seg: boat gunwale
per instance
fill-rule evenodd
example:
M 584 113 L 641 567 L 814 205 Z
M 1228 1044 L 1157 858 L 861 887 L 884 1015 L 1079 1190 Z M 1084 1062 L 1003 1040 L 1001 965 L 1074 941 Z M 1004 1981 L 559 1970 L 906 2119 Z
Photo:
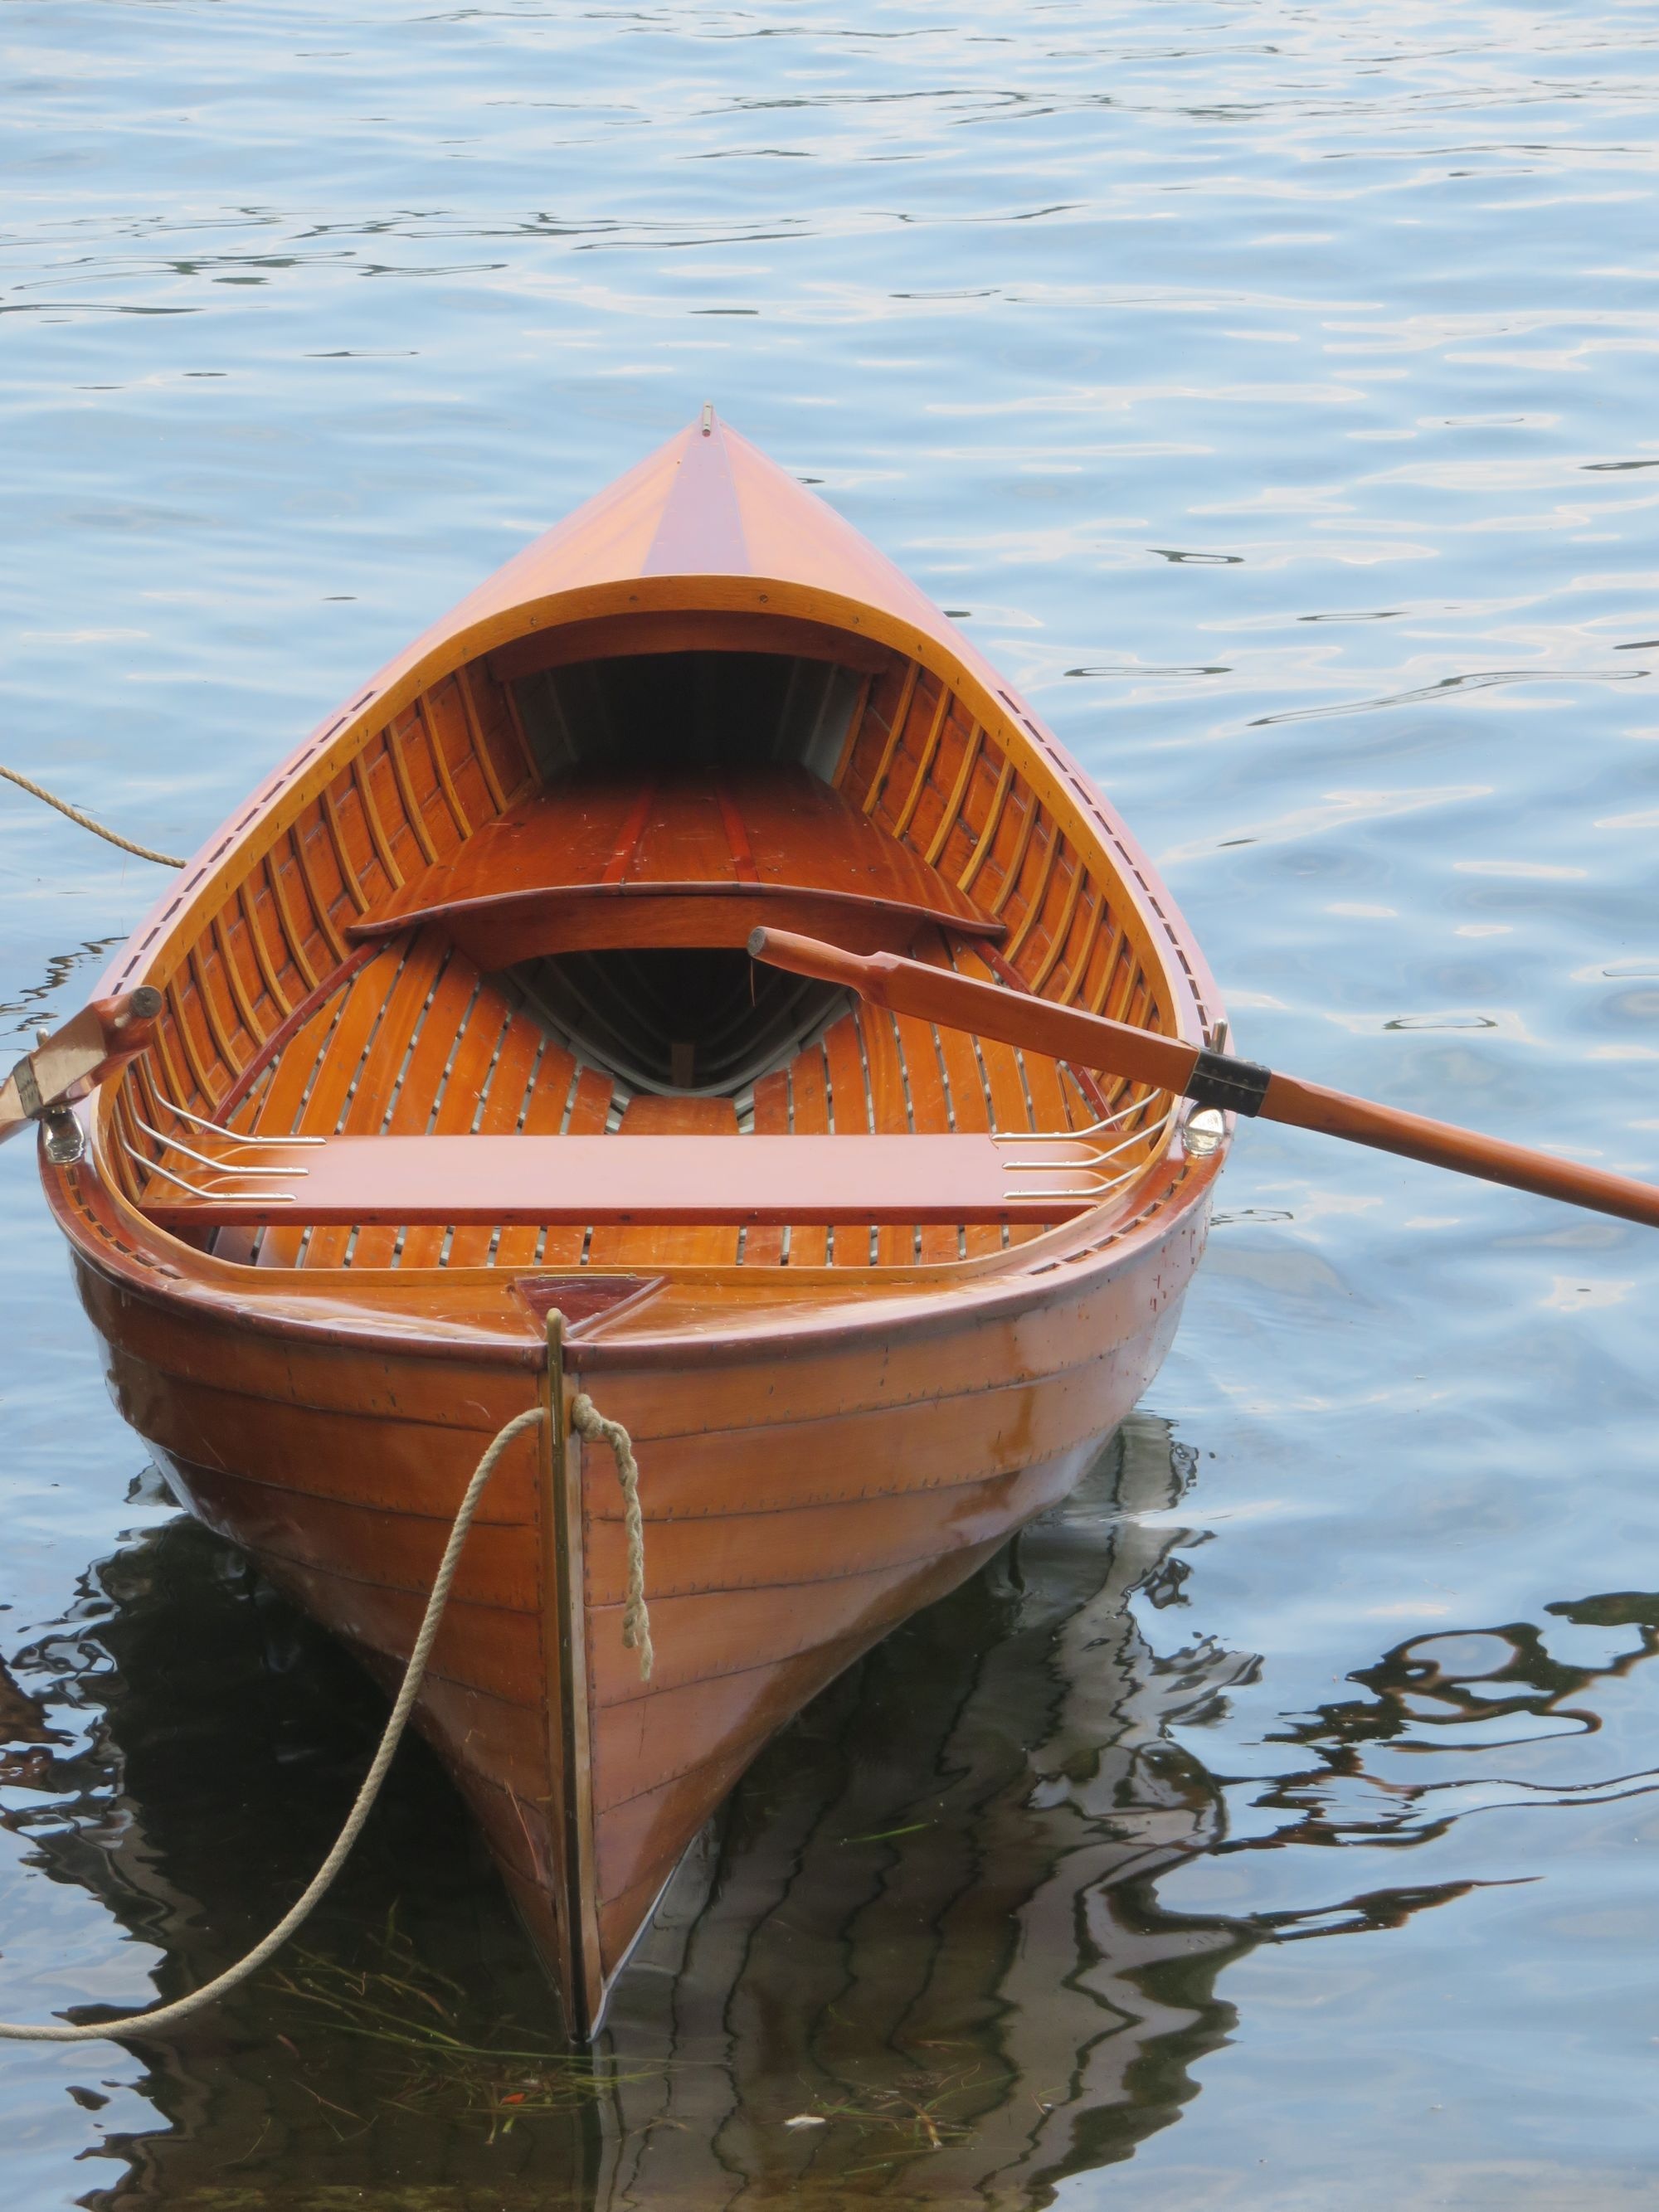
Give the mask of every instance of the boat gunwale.
M 798 579 L 756 574 L 632 574 L 499 602 L 502 583 L 533 576 L 538 549 L 570 531 L 568 521 L 530 546 L 401 653 L 273 770 L 140 922 L 107 972 L 103 989 L 126 988 L 139 976 L 165 983 L 189 963 L 197 940 L 310 808 L 398 716 L 445 681 L 505 646 L 594 619 L 747 616 L 813 624 L 898 653 L 957 696 L 1029 791 L 1031 817 L 1046 811 L 1054 842 L 1070 842 L 1079 866 L 1094 872 L 1160 1006 L 1164 1032 L 1212 1046 L 1223 1032 L 1213 984 L 1200 950 L 1127 826 L 1052 735 L 971 642 L 894 570 L 896 607 Z M 629 1358 L 703 1357 L 718 1343 L 799 1341 L 909 1323 L 906 1310 L 1028 1304 L 1044 1267 L 1076 1267 L 1099 1247 L 1111 1253 L 1158 1231 L 1148 1216 L 1182 1212 L 1200 1197 L 1173 1132 L 1127 1183 L 1075 1218 L 999 1252 L 887 1267 L 655 1267 L 666 1285 L 720 1289 L 731 1304 L 731 1328 L 613 1339 L 572 1332 L 571 1357 L 581 1364 L 608 1364 L 602 1345 Z M 536 1346 L 481 1311 L 477 1328 L 433 1313 L 437 1333 L 422 1329 L 420 1307 L 438 1279 L 466 1296 L 488 1285 L 502 1321 L 513 1311 L 512 1277 L 490 1268 L 346 1271 L 264 1270 L 214 1258 L 162 1231 L 128 1199 L 113 1169 L 115 1086 L 108 1085 L 82 1115 L 90 1139 L 82 1174 L 95 1181 L 105 1207 L 77 1206 L 61 1170 L 42 1170 L 61 1226 L 87 1263 L 172 1305 L 187 1301 L 234 1320 L 361 1343 L 467 1351 L 489 1345 L 494 1357 L 534 1361 Z M 349 953 L 266 1039 L 216 1109 L 239 1100 L 306 1014 L 344 984 L 355 962 Z

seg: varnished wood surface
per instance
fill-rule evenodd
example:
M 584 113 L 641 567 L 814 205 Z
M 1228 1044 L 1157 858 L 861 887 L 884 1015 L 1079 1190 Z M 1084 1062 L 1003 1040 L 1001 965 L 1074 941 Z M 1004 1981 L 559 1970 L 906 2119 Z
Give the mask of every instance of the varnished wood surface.
M 1217 1159 L 1185 1161 L 1144 1087 L 1103 1085 L 1049 1056 L 861 1003 L 838 1011 L 732 1095 L 642 1090 L 539 1011 L 516 958 L 535 940 L 471 937 L 462 909 L 577 889 L 591 910 L 663 908 L 659 945 L 704 914 L 772 894 L 870 901 L 913 917 L 920 957 L 1196 1046 L 1218 1018 L 1203 962 L 1125 830 L 965 641 L 826 510 L 723 429 L 696 453 L 678 441 L 402 656 L 252 798 L 117 959 L 111 988 L 153 979 L 165 1000 L 148 1061 L 98 1097 L 86 1162 L 47 1181 L 123 1408 L 208 1518 L 389 1681 L 404 1658 L 447 1519 L 489 1436 L 539 1395 L 556 1417 L 579 1383 L 631 1430 L 640 1456 L 657 1670 L 647 1686 L 621 1640 L 620 1496 L 608 1454 L 571 1443 L 514 1455 L 487 1501 L 421 1705 L 421 1723 L 453 1770 L 580 2027 L 590 2022 L 665 1880 L 761 1742 L 892 1625 L 948 1589 L 1068 1485 L 1156 1370 L 1198 1255 Z M 1125 1115 L 1127 1180 L 1073 1220 L 1012 1225 L 883 1204 L 864 1219 L 605 1220 L 601 1208 L 396 1206 L 173 1235 L 161 1217 L 166 1177 L 193 1140 L 175 1107 L 264 1138 L 538 1139 L 629 1148 L 682 1137 L 738 1164 L 754 1139 L 1029 1135 Z M 842 637 L 849 717 L 823 781 L 662 782 L 574 802 L 526 732 L 515 674 L 603 643 L 635 618 L 660 625 L 647 650 L 728 650 L 773 620 L 777 646 L 810 659 Z M 573 1304 L 562 1381 L 550 1386 L 541 1332 L 562 1294 Z M 702 499 L 727 567 L 667 573 L 697 542 Z
M 586 776 L 541 792 L 487 823 L 453 855 L 409 877 L 347 927 L 348 937 L 377 939 L 437 921 L 486 969 L 562 950 L 655 943 L 742 944 L 757 917 L 821 911 L 859 936 L 912 943 L 921 927 L 945 924 L 969 936 L 1003 937 L 1005 925 L 982 914 L 957 886 L 908 845 L 875 827 L 857 806 L 804 769 L 778 768 L 712 775 L 681 775 L 661 783 Z
M 975 1133 L 738 1135 L 729 1100 L 642 1098 L 631 1101 L 619 1133 L 637 1139 L 623 1148 L 606 1136 L 525 1137 L 457 1131 L 434 1135 L 331 1135 L 309 1146 L 276 1144 L 258 1153 L 259 1182 L 245 1175 L 246 1152 L 212 1139 L 213 1153 L 170 1152 L 158 1164 L 185 1176 L 211 1158 L 217 1188 L 145 1197 L 148 1218 L 167 1230 L 227 1226 L 629 1224 L 648 1231 L 705 1224 L 785 1225 L 796 1218 L 826 1224 L 941 1224 L 1062 1221 L 1089 1208 L 1096 1148 L 1060 1133 L 1004 1144 Z M 659 1126 L 647 1134 L 643 1109 L 654 1108 Z M 891 1035 L 881 1029 L 875 1035 L 890 1055 Z M 640 1258 L 667 1259 L 654 1245 Z

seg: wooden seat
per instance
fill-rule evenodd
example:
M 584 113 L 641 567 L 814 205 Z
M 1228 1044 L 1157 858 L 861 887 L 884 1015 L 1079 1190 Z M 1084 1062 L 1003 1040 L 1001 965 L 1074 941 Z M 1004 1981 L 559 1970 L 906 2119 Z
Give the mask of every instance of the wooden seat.
M 487 971 L 556 952 L 649 946 L 741 946 L 758 921 L 823 936 L 854 951 L 908 950 L 928 927 L 994 941 L 1006 934 L 1002 923 L 981 913 L 955 883 L 871 821 L 860 806 L 803 769 L 778 768 L 738 773 L 676 776 L 642 787 L 637 781 L 571 781 L 535 793 L 477 831 L 450 857 L 416 872 L 349 929 L 350 937 L 369 940 L 434 922 Z
M 647 1224 L 670 1226 L 692 1224 L 1055 1223 L 1098 1204 L 1110 1182 L 1097 1148 L 1083 1137 L 945 1135 L 676 1135 L 343 1136 L 255 1146 L 211 1137 L 188 1151 L 177 1145 L 154 1164 L 141 1204 L 151 1220 L 174 1231 L 209 1227 Z

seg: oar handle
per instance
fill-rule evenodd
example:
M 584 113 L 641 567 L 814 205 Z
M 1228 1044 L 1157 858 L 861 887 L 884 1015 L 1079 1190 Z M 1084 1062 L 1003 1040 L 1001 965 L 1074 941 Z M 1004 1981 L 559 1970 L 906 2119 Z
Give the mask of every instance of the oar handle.
M 893 1009 L 1155 1086 L 1197 1103 L 1316 1130 L 1399 1155 L 1650 1225 L 1659 1226 L 1659 1188 L 1305 1082 L 1251 1062 L 889 953 L 864 957 L 793 933 L 757 927 L 748 942 L 750 953 L 769 963 L 844 986 Z
M 21 1059 L 0 1084 L 0 1143 L 41 1116 L 74 1102 L 148 1047 L 162 1004 L 161 994 L 151 986 L 139 986 L 131 992 L 93 1001 Z

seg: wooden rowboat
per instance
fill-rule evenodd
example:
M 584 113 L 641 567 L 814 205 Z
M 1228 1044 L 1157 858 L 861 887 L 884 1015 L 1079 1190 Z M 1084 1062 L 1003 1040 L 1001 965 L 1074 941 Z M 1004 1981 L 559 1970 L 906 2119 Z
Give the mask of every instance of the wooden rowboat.
M 584 2036 L 683 1852 L 764 1741 L 858 1655 L 1067 1491 L 1158 1369 L 1200 1249 L 1224 1125 L 1211 1111 L 1200 1142 L 1170 1094 L 869 1004 L 836 985 L 751 963 L 744 945 L 758 924 L 866 954 L 894 952 L 1214 1050 L 1224 1028 L 1202 957 L 1133 838 L 1018 696 L 917 590 L 837 517 L 706 410 L 701 420 L 511 562 L 332 714 L 202 848 L 112 964 L 76 1130 L 50 1127 L 44 1176 L 123 1410 L 194 1509 L 388 1680 L 405 1660 L 453 1514 L 485 1440 L 538 1403 L 547 1418 L 503 1460 L 469 1540 L 420 1707 Z M 629 1550 L 616 1469 L 570 1423 L 578 1388 L 630 1431 L 640 1467 L 654 1672 L 622 1637 Z M 161 994 L 147 1051 L 115 1034 L 140 989 Z

